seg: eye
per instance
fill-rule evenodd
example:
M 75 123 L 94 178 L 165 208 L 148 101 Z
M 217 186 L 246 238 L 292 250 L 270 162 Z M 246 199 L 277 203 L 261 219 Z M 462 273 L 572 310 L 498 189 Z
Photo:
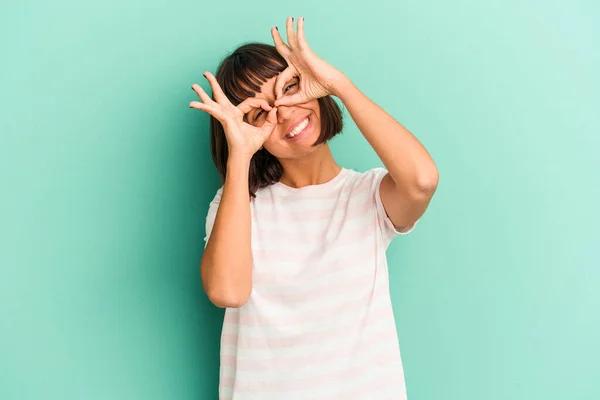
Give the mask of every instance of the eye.
M 264 112 L 264 111 L 262 108 L 258 110 L 255 114 L 253 119 L 255 120 L 253 121 L 257 121 Z
M 284 89 L 284 93 L 285 93 L 292 88 L 298 84 L 295 82 L 289 85 Z

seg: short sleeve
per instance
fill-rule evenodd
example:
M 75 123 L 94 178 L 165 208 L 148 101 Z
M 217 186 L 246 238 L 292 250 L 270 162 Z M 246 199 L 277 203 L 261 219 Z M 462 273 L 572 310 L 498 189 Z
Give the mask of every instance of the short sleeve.
M 380 195 L 380 188 L 382 180 L 388 172 L 385 168 L 375 168 L 368 172 L 373 173 L 373 183 L 371 186 L 375 200 L 379 228 L 382 232 L 384 237 L 388 242 L 398 235 L 405 235 L 413 231 L 418 221 L 416 221 L 411 225 L 401 230 L 396 229 L 396 228 L 386 212 Z
M 206 230 L 206 234 L 204 240 L 205 242 L 204 247 L 206 247 L 209 238 L 213 228 L 217 212 L 220 202 L 222 194 L 223 188 L 221 187 L 216 193 L 214 197 L 209 206 L 209 209 L 206 218 L 206 224 L 205 228 Z

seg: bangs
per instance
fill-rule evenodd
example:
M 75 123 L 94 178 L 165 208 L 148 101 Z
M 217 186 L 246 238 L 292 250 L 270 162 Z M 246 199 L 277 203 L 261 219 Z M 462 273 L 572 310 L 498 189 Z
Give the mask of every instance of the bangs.
M 287 68 L 287 63 L 283 57 L 278 53 L 274 46 L 256 43 L 252 43 L 239 48 L 222 62 L 216 77 L 224 92 L 233 105 L 237 105 L 249 97 L 254 97 L 256 92 L 260 92 L 262 84 L 280 73 Z
M 262 87 L 265 82 L 281 73 L 288 66 L 286 60 L 279 54 L 274 46 L 256 42 L 242 45 L 222 60 L 218 67 L 215 75 L 218 83 L 231 103 L 237 106 L 243 101 L 260 93 Z M 283 167 L 278 158 L 270 153 L 264 147 L 253 155 L 250 161 L 248 181 L 248 187 L 250 199 L 254 199 L 258 190 L 278 182 L 283 174 Z M 320 136 L 313 146 L 326 142 L 342 131 L 343 123 L 341 109 L 331 96 L 326 96 L 318 99 L 320 114 Z M 210 119 L 210 143 L 212 159 L 216 166 L 223 185 L 226 178 L 228 169 L 229 147 L 223 124 L 211 114 Z

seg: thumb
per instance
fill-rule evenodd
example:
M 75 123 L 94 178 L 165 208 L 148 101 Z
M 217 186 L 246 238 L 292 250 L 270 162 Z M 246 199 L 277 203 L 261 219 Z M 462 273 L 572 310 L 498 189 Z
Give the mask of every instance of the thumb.
M 262 132 L 263 131 L 267 138 L 271 135 L 274 130 L 274 129 L 277 124 L 277 107 L 273 107 L 268 113 L 265 121 L 261 127 Z
M 276 98 L 280 98 L 284 96 L 283 89 L 287 82 L 294 78 L 294 77 L 298 75 L 296 69 L 289 66 L 277 76 L 274 89 L 275 91 Z
M 275 100 L 274 104 L 276 107 L 281 106 L 290 106 L 295 104 L 299 104 L 307 102 L 307 100 L 303 94 L 301 93 L 295 93 L 295 94 L 287 96 L 285 96 L 276 100 Z

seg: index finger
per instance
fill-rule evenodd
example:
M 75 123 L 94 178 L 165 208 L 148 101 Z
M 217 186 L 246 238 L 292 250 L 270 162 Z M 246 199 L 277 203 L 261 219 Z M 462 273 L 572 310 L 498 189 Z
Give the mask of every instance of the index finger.
M 285 43 L 281 37 L 281 36 L 277 27 L 272 27 L 271 32 L 274 42 L 276 49 L 282 57 L 287 60 L 287 58 L 292 50 Z
M 218 82 L 212 73 L 211 73 L 207 71 L 203 74 L 205 78 L 209 81 L 212 91 L 216 101 L 221 104 L 230 102 L 226 95 L 224 93 Z
M 296 35 L 294 27 L 294 18 L 292 17 L 288 17 L 286 21 L 286 26 L 287 40 L 288 44 L 291 49 L 294 49 L 298 47 L 298 44 Z
M 273 107 L 264 99 L 255 98 L 251 97 L 244 100 L 237 106 L 242 112 L 245 115 L 253 109 L 256 108 L 261 108 L 269 112 Z
M 306 103 L 309 99 L 304 96 L 301 92 L 299 92 L 289 96 L 285 96 L 275 101 L 275 105 L 276 107 L 283 106 L 290 106 L 298 104 Z

